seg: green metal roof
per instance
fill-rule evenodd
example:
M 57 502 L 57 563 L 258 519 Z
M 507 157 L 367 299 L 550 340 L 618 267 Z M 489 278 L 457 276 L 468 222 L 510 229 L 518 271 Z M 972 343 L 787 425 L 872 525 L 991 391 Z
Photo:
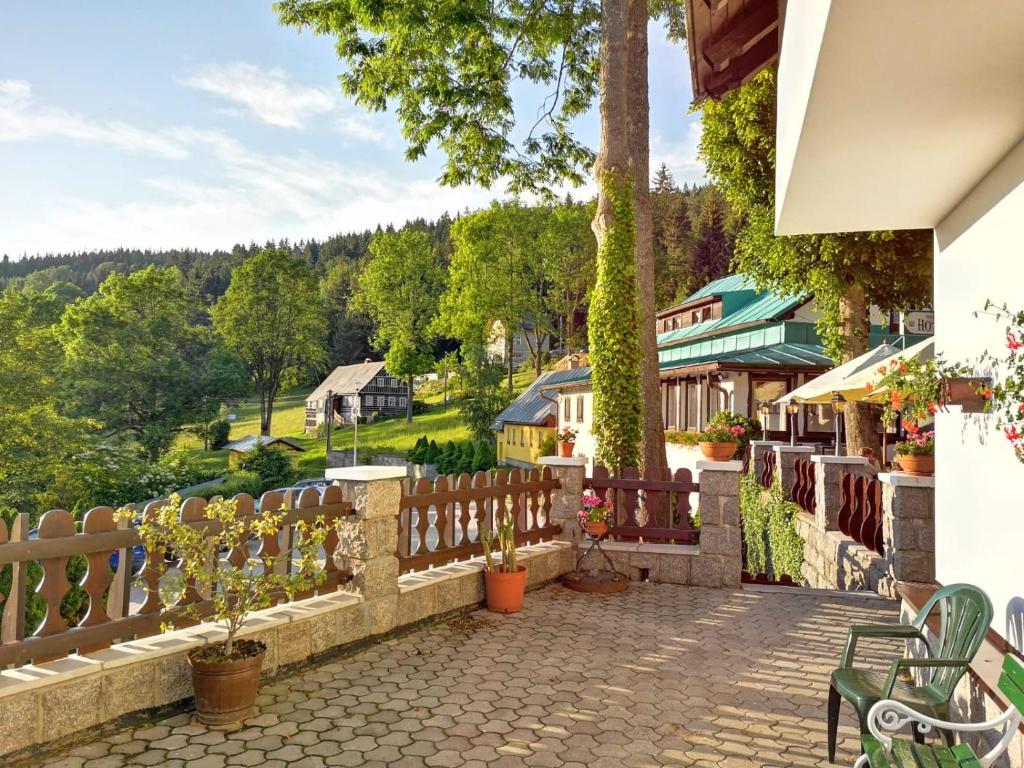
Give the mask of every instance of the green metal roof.
M 824 348 L 819 345 L 783 342 L 752 349 L 741 350 L 730 353 L 709 353 L 688 358 L 683 362 L 676 360 L 661 360 L 659 364 L 661 369 L 666 369 L 710 363 L 745 365 L 753 367 L 809 367 L 832 368 L 833 362 L 824 352 Z
M 803 304 L 807 299 L 801 296 L 787 296 L 773 291 L 757 292 L 754 282 L 744 274 L 728 276 L 712 282 L 687 298 L 683 304 L 711 296 L 722 296 L 723 306 L 723 317 L 670 331 L 660 334 L 657 339 L 659 346 L 677 344 L 702 335 L 723 332 L 736 326 L 776 320 Z

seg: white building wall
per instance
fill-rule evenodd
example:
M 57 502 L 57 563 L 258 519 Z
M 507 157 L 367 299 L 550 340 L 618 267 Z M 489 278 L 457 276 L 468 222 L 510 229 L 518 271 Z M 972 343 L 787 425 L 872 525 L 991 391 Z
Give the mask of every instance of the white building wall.
M 941 583 L 971 582 L 985 589 L 995 605 L 994 628 L 1024 651 L 1024 577 L 1019 560 L 1024 533 L 1024 506 L 1019 499 L 1024 482 L 1024 464 L 1019 463 L 991 416 L 941 412 L 936 419 L 936 576 Z M 1024 247 L 1021 236 L 1024 213 L 1024 141 L 1011 151 L 935 229 L 936 350 L 948 361 L 974 362 L 985 348 L 1001 356 L 1005 351 L 1005 323 L 985 315 L 974 317 L 988 300 L 1017 309 L 1024 308 Z

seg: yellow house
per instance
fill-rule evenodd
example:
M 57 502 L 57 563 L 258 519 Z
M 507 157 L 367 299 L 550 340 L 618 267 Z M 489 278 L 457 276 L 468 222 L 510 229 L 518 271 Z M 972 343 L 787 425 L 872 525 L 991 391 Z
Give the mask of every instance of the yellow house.
M 527 468 L 533 468 L 541 454 L 541 445 L 547 436 L 554 437 L 557 423 L 556 400 L 542 389 L 556 384 L 568 374 L 576 375 L 577 371 L 550 371 L 542 375 L 498 416 L 491 428 L 496 434 L 498 463 Z

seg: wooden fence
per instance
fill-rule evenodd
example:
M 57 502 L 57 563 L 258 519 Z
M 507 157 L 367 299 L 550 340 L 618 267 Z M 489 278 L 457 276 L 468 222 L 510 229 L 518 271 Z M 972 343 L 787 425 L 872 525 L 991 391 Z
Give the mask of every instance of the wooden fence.
M 798 458 L 794 463 L 794 480 L 791 495 L 792 500 L 805 512 L 813 516 L 815 512 L 816 479 L 815 464 L 809 459 Z
M 774 450 L 768 450 L 763 455 L 762 466 L 758 472 L 758 481 L 762 488 L 771 489 L 774 479 L 777 460 L 777 455 Z
M 880 555 L 884 555 L 883 510 L 880 480 L 874 477 L 844 471 L 840 480 L 840 508 L 838 518 L 838 524 L 841 532 Z
M 146 551 L 146 561 L 137 579 L 145 588 L 140 604 L 133 606 L 131 599 L 131 551 L 142 542 L 137 531 L 126 521 L 116 522 L 111 507 L 96 507 L 85 514 L 80 533 L 70 512 L 53 509 L 42 516 L 36 537 L 29 537 L 29 515 L 19 514 L 10 529 L 0 519 L 0 570 L 11 567 L 11 585 L 7 595 L 0 593 L 3 613 L 0 625 L 0 667 L 59 659 L 76 650 L 80 653 L 105 649 L 111 644 L 158 634 L 174 606 L 164 605 L 158 588 L 167 566 L 165 551 Z M 350 575 L 336 566 L 333 558 L 338 545 L 337 522 L 353 512 L 350 504 L 342 500 L 340 487 L 329 486 L 321 496 L 316 488 L 306 488 L 299 494 L 270 491 L 262 495 L 259 508 L 279 510 L 283 505 L 289 509 L 277 534 L 261 538 L 258 555 L 281 556 L 278 566 L 285 572 L 290 571 L 296 521 L 311 522 L 323 515 L 330 531 L 323 545 L 325 581 L 315 591 L 322 595 L 336 590 Z M 78 585 L 85 593 L 87 609 L 80 620 L 62 615 L 61 604 L 72 588 L 67 576 L 70 558 L 84 555 L 87 571 Z M 25 637 L 28 570 L 33 561 L 40 566 L 43 575 L 35 591 L 45 601 L 46 615 L 30 637 Z M 182 522 L 216 532 L 220 525 L 202 517 L 207 502 L 199 497 L 183 500 L 179 514 Z M 253 498 L 246 493 L 235 496 L 238 514 L 253 520 L 259 516 Z M 185 599 L 195 603 L 200 616 L 209 616 L 213 602 L 193 590 Z M 223 559 L 238 568 L 249 556 L 248 547 L 227 553 Z M 153 501 L 145 507 L 144 515 L 154 515 L 167 501 Z M 111 569 L 111 555 L 118 553 L 116 570 Z
M 524 471 L 518 469 L 439 477 L 433 480 L 422 478 L 404 484 L 399 516 L 398 557 L 402 574 L 480 555 L 484 552 L 478 536 L 482 526 L 494 530 L 495 515 L 508 509 L 514 517 L 517 545 L 524 545 L 552 539 L 561 531 L 561 527 L 550 522 L 551 492 L 561 487 L 560 481 L 552 477 L 551 468 Z
M 699 540 L 699 531 L 694 527 L 691 512 L 690 494 L 699 492 L 699 485 L 693 481 L 691 473 L 688 469 L 679 469 L 671 476 L 652 477 L 649 473 L 642 476 L 636 467 L 625 468 L 615 477 L 604 466 L 595 466 L 591 477 L 584 481 L 603 499 L 611 498 L 614 506 L 614 523 L 609 534 L 617 540 L 634 541 L 640 540 L 651 543 L 697 544 Z

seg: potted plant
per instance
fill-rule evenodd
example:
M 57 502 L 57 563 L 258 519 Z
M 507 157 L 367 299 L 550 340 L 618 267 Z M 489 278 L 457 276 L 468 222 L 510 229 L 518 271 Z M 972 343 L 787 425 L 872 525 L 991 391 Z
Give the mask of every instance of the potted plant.
M 485 582 L 487 606 L 490 611 L 501 613 L 512 613 L 520 611 L 523 605 L 526 582 L 526 567 L 517 564 L 516 555 L 515 526 L 514 516 L 510 510 L 505 509 L 500 519 L 496 519 L 497 536 L 501 557 L 500 565 L 495 562 L 492 551 L 495 538 L 493 530 L 488 525 L 480 529 L 480 538 L 485 557 Z
M 236 638 L 251 612 L 270 607 L 285 594 L 290 600 L 299 592 L 312 589 L 325 578 L 318 561 L 318 551 L 328 532 L 322 517 L 311 523 L 295 522 L 296 545 L 277 556 L 251 553 L 250 545 L 266 536 L 277 536 L 288 510 L 264 511 L 251 516 L 239 515 L 237 500 L 216 498 L 203 508 L 203 523 L 183 523 L 179 516 L 180 498 L 174 494 L 158 511 L 143 516 L 138 522 L 138 532 L 147 552 L 171 553 L 177 561 L 177 572 L 168 572 L 163 555 L 147 565 L 161 572 L 160 594 L 168 608 L 163 628 L 171 628 L 185 620 L 199 621 L 207 616 L 225 625 L 225 639 L 193 650 L 188 656 L 198 717 L 204 723 L 217 725 L 236 722 L 250 716 L 255 703 L 266 647 L 261 641 Z M 290 574 L 286 568 L 285 557 L 295 550 L 299 551 Z M 134 518 L 134 512 L 129 507 L 118 512 L 121 518 Z
M 934 431 L 920 432 L 916 425 L 912 425 L 911 436 L 906 440 L 896 444 L 895 451 L 899 465 L 906 474 L 917 476 L 930 476 L 934 474 Z
M 569 427 L 565 427 L 559 432 L 556 437 L 559 449 L 559 456 L 568 458 L 573 456 L 577 436 L 578 432 Z
M 578 511 L 578 519 L 585 530 L 592 538 L 599 539 L 607 535 L 611 524 L 613 506 L 611 499 L 603 500 L 591 489 L 587 489 L 581 497 L 582 508 Z
M 735 455 L 742 437 L 746 433 L 746 429 L 740 424 L 729 425 L 723 422 L 712 421 L 704 432 L 699 435 L 698 445 L 706 459 L 713 461 L 727 461 L 732 459 Z

